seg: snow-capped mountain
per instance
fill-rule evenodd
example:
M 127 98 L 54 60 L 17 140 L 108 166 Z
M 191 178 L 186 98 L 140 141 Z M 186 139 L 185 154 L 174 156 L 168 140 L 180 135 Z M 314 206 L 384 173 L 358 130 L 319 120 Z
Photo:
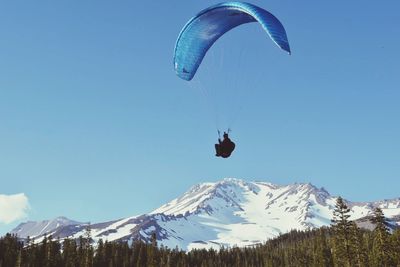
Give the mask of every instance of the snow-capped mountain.
M 331 220 L 336 198 L 332 196 L 323 188 L 319 189 L 310 184 L 294 184 L 281 186 L 263 182 L 248 182 L 238 179 L 228 178 L 219 182 L 198 184 L 180 197 L 147 214 L 103 223 L 94 224 L 90 226 L 92 236 L 95 242 L 100 239 L 112 241 L 141 239 L 148 241 L 152 233 L 156 233 L 158 243 L 173 248 L 177 246 L 185 250 L 195 248 L 229 246 L 242 246 L 253 245 L 294 229 L 303 230 L 329 225 Z M 87 224 L 75 223 L 61 224 L 57 227 L 50 227 L 44 222 L 22 224 L 12 231 L 22 237 L 26 237 L 27 233 L 40 240 L 44 233 L 62 238 L 66 237 L 77 238 L 84 234 Z M 379 206 L 387 217 L 391 219 L 393 224 L 400 225 L 400 198 L 375 202 L 346 202 L 351 209 L 351 218 L 367 225 L 365 218 L 371 215 L 374 207 Z M 48 226 L 40 229 L 39 225 Z
M 61 216 L 51 220 L 46 220 L 37 222 L 35 221 L 30 221 L 23 223 L 19 224 L 16 228 L 12 230 L 12 233 L 17 235 L 23 238 L 40 236 L 43 234 L 55 231 L 56 229 L 72 225 L 79 225 L 83 223 L 74 221 L 62 216 Z

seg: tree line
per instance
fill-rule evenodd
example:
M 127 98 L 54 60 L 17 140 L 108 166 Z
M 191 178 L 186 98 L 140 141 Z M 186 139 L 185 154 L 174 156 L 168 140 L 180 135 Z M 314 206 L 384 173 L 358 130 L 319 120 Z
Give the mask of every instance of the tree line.
M 186 252 L 176 248 L 172 249 L 158 244 L 154 232 L 150 242 L 134 241 L 130 244 L 126 242 L 111 242 L 100 240 L 94 246 L 91 237 L 90 225 L 87 229 L 85 235 L 75 239 L 66 238 L 61 241 L 46 235 L 40 243 L 29 240 L 22 243 L 15 235 L 7 234 L 0 239 L 0 267 L 108 267 L 179 266 L 201 267 L 214 266 L 238 267 L 257 266 L 272 266 L 316 267 L 325 266 L 352 267 L 387 267 L 400 266 L 400 229 L 390 230 L 388 223 L 381 209 L 376 207 L 370 221 L 374 226 L 374 230 L 367 230 L 359 228 L 355 222 L 350 220 L 350 210 L 343 199 L 339 197 L 336 202 L 331 226 L 305 231 L 294 230 L 264 243 L 249 247 L 238 247 L 214 249 L 196 249 Z

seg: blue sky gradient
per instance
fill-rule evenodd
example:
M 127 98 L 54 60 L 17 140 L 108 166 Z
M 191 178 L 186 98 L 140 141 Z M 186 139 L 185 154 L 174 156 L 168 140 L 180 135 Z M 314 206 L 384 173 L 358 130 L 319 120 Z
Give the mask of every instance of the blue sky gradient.
M 185 82 L 175 75 L 172 62 L 175 41 L 183 25 L 199 11 L 218 2 L 212 1 L 172 1 L 168 2 L 106 1 L 87 2 L 71 1 L 3 2 L 0 12 L 0 194 L 26 193 L 31 207 L 26 220 L 48 219 L 63 215 L 75 220 L 96 222 L 110 220 L 148 212 L 183 193 L 195 183 L 219 180 L 226 177 L 268 181 L 279 184 L 306 182 L 325 187 L 330 193 L 356 201 L 369 201 L 400 196 L 400 127 L 398 122 L 400 111 L 399 69 L 400 25 L 399 2 L 336 1 L 332 2 L 253 1 L 279 18 L 286 29 L 292 51 L 291 57 L 277 48 L 257 23 L 247 24 L 228 32 L 210 50 L 192 83 Z M 213 146 L 217 139 L 216 126 L 227 127 L 234 120 L 232 137 L 238 146 L 232 157 L 225 160 L 214 157 Z M 0 233 L 11 230 L 19 221 L 9 224 L 0 224 Z

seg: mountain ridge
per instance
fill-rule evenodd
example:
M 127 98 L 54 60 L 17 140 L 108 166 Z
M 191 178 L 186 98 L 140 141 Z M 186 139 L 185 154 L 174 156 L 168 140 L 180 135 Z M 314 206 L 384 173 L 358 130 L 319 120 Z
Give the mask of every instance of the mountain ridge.
M 181 196 L 170 201 L 149 213 L 106 222 L 91 224 L 93 241 L 101 239 L 110 241 L 117 240 L 131 241 L 137 239 L 149 241 L 152 233 L 156 233 L 158 243 L 173 248 L 177 246 L 182 249 L 187 250 L 195 248 L 203 248 L 227 246 L 246 246 L 261 243 L 280 234 L 285 233 L 293 229 L 303 230 L 316 228 L 329 225 L 337 197 L 331 196 L 325 188 L 318 188 L 310 183 L 298 183 L 286 185 L 278 185 L 261 181 L 253 182 L 232 178 L 226 178 L 217 182 L 200 183 L 193 186 Z M 64 224 L 51 224 L 53 228 L 48 225 L 50 221 L 23 223 L 16 227 L 12 232 L 24 238 L 24 234 L 29 233 L 39 242 L 45 234 L 63 238 L 67 237 L 76 238 L 83 234 L 88 224 L 66 219 Z M 386 216 L 393 219 L 392 224 L 400 226 L 400 198 L 370 202 L 356 202 L 346 201 L 351 210 L 351 219 L 358 220 L 371 215 L 374 207 L 378 206 L 382 208 Z M 39 225 L 47 225 L 47 228 L 40 229 Z

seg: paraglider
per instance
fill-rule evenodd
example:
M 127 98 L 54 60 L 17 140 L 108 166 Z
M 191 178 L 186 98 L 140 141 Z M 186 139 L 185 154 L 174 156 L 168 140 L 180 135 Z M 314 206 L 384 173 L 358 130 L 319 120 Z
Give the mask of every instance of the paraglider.
M 249 3 L 241 2 L 224 2 L 205 9 L 188 21 L 181 31 L 177 39 L 174 52 L 174 66 L 176 74 L 182 79 L 188 81 L 192 80 L 207 52 L 217 40 L 227 32 L 236 27 L 246 23 L 254 22 L 258 22 L 261 26 L 268 34 L 274 43 L 283 50 L 290 54 L 291 52 L 285 29 L 279 20 L 273 15 L 267 11 L 259 7 Z M 221 154 L 222 157 L 227 154 L 218 153 L 217 145 L 221 146 L 222 142 L 216 145 L 217 155 Z M 234 144 L 229 155 L 234 150 Z
M 225 2 L 210 7 L 202 11 L 195 16 L 184 26 L 179 35 L 176 42 L 174 54 L 174 65 L 177 75 L 181 78 L 189 81 L 193 78 L 205 55 L 214 42 L 227 32 L 236 27 L 243 24 L 257 21 L 268 34 L 274 43 L 283 50 L 290 54 L 291 52 L 285 29 L 279 20 L 269 12 L 257 6 L 248 3 L 240 2 Z

